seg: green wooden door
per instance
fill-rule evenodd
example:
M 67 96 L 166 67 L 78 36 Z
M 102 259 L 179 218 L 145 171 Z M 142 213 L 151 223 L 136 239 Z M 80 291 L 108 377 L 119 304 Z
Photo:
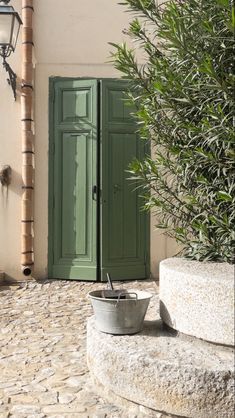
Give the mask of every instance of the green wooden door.
M 90 280 L 97 280 L 97 202 L 93 193 L 93 188 L 97 182 L 97 80 L 52 79 L 50 89 L 51 106 L 50 121 L 50 154 L 49 173 L 50 177 L 49 206 L 49 277 L 56 278 Z
M 135 158 L 141 159 L 145 152 L 144 142 L 140 141 L 136 132 L 137 127 L 131 114 L 134 110 L 126 105 L 126 97 L 125 92 L 128 87 L 128 83 L 121 80 L 102 80 L 101 95 L 101 161 L 100 165 L 101 179 L 101 279 L 105 280 L 108 271 L 114 280 L 121 279 L 138 279 L 148 277 L 149 253 L 149 220 L 147 215 L 140 210 L 144 203 L 139 196 L 140 190 L 136 190 L 137 184 L 127 179 L 129 175 L 126 171 L 130 162 Z
M 108 271 L 114 280 L 148 278 L 149 240 L 149 217 L 141 211 L 142 202 L 135 184 L 127 180 L 128 175 L 126 171 L 131 160 L 135 157 L 140 158 L 145 154 L 144 144 L 140 141 L 136 132 L 136 125 L 130 114 L 133 109 L 125 105 L 125 92 L 128 86 L 127 82 L 119 80 L 94 80 L 53 78 L 50 87 L 50 122 L 49 195 L 49 277 L 82 280 L 105 280 Z

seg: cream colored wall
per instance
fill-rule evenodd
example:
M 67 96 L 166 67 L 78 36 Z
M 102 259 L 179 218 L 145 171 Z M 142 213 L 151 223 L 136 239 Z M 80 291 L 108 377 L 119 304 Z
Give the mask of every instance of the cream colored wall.
M 11 88 L 7 85 L 7 73 L 0 64 L 0 167 L 6 164 L 11 166 L 12 170 L 12 182 L 8 188 L 0 186 L 0 270 L 6 271 L 8 275 L 14 278 L 20 278 L 20 256 L 21 250 L 20 245 L 21 223 L 21 211 L 20 207 L 21 187 L 21 144 L 20 101 L 18 96 L 16 103 L 14 100 Z M 21 48 L 19 47 L 13 55 L 9 59 L 9 63 L 17 74 L 20 74 L 21 68 Z M 12 1 L 12 5 L 20 11 L 20 1 Z
M 34 2 L 35 84 L 35 195 L 34 209 L 35 225 L 35 262 L 34 277 L 43 278 L 47 276 L 48 206 L 48 80 L 50 76 L 85 77 L 116 77 L 120 76 L 108 62 L 110 47 L 108 41 L 119 42 L 123 40 L 122 31 L 127 25 L 129 15 L 117 4 L 117 0 L 69 0 L 65 2 L 61 0 L 42 0 Z M 0 194 L 0 235 L 1 239 L 0 254 L 0 268 L 9 276 L 19 280 L 23 278 L 20 271 L 20 210 L 21 188 L 21 146 L 20 123 L 20 106 L 19 98 L 15 104 L 12 99 L 12 93 L 5 80 L 5 75 L 1 66 L 0 71 L 1 110 L 0 119 L 0 163 L 10 164 L 13 170 L 12 181 L 6 196 L 6 190 Z M 165 238 L 152 228 L 151 237 L 151 270 L 154 277 L 158 276 L 158 264 L 161 259 L 165 258 L 171 254 L 171 246 Z M 11 58 L 14 69 L 20 74 L 20 46 Z M 20 12 L 21 8 L 21 0 L 12 0 L 11 4 Z

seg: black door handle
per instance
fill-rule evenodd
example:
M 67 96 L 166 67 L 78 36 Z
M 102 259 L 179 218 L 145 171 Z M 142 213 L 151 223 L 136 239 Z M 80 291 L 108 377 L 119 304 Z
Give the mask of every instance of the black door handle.
M 97 187 L 95 184 L 92 189 L 92 199 L 96 201 L 97 199 L 96 200 L 97 192 Z

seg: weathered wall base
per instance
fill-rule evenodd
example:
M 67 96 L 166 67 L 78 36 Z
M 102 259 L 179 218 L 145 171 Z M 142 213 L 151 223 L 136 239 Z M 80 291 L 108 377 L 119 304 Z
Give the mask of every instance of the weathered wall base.
M 4 272 L 0 270 L 0 284 L 4 282 L 5 276 Z

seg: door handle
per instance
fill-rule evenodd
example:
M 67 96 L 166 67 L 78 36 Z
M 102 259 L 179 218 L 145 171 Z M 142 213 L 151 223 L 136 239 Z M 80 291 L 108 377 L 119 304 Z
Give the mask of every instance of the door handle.
M 118 184 L 114 184 L 113 186 L 113 190 L 114 194 L 121 191 L 121 186 Z
M 95 184 L 92 188 L 92 200 L 96 200 L 95 201 L 97 200 L 96 196 L 97 198 L 97 187 Z

